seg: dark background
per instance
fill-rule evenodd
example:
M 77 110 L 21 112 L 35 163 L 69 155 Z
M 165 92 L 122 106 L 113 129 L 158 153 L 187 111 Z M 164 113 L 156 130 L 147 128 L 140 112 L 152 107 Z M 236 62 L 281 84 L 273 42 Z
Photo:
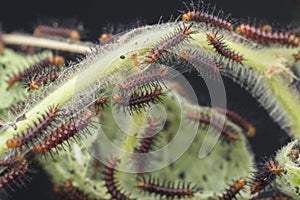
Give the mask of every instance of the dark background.
M 0 19 L 3 31 L 8 32 L 14 31 L 31 32 L 36 24 L 43 22 L 49 23 L 49 21 L 54 20 L 74 19 L 73 21 L 83 23 L 86 29 L 85 34 L 85 40 L 96 41 L 102 31 L 114 24 L 120 24 L 131 27 L 135 24 L 138 19 L 148 24 L 153 24 L 157 22 L 161 15 L 167 21 L 171 15 L 178 16 L 178 10 L 184 10 L 182 2 L 178 0 L 111 0 L 107 1 L 95 0 L 76 1 L 54 0 L 49 1 L 37 0 L 27 0 L 21 1 L 7 0 L 1 4 L 0 13 Z M 286 143 L 288 139 L 280 128 L 270 120 L 267 114 L 248 93 L 230 81 L 225 79 L 228 100 L 229 104 L 228 107 L 238 112 L 253 123 L 257 127 L 258 131 L 257 137 L 250 142 L 258 158 L 265 155 L 269 155 L 282 145 Z M 250 22 L 265 20 L 273 24 L 281 24 L 280 28 L 285 28 L 296 19 L 299 8 L 295 1 L 277 0 L 252 0 L 250 1 L 238 0 L 215 1 L 218 8 L 222 8 L 227 13 L 231 13 L 234 18 L 250 19 Z M 21 200 L 27 199 L 36 200 L 45 199 L 43 200 L 55 199 L 52 193 L 52 186 L 48 179 L 47 175 L 40 171 L 29 176 L 33 179 L 22 189 L 16 189 L 16 192 L 9 192 L 10 199 Z M 199 86 L 200 78 L 191 74 L 188 77 L 197 92 L 200 103 L 207 104 L 208 102 L 204 89 Z M 275 141 L 269 142 L 269 137 L 274 138 L 279 138 Z M 63 22 L 62 25 L 69 25 L 69 22 Z

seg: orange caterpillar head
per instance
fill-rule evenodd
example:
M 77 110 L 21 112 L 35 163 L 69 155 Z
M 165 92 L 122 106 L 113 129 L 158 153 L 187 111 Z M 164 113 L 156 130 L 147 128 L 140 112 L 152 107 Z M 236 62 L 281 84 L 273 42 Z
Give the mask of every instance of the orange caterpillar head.
M 192 20 L 193 18 L 193 16 L 195 12 L 194 11 L 190 11 L 186 13 L 182 16 L 182 20 L 185 22 L 188 22 Z
M 212 32 L 208 34 L 207 35 L 207 39 L 211 42 L 217 42 L 218 39 L 217 38 L 216 34 Z
M 109 33 L 105 33 L 101 35 L 99 39 L 101 43 L 102 41 L 104 43 L 105 42 L 113 36 L 113 35 Z
M 74 40 L 79 41 L 80 40 L 80 36 L 79 32 L 75 30 L 71 30 L 70 34 L 70 38 Z
M 6 144 L 8 148 L 15 148 L 19 146 L 21 146 L 21 141 L 19 140 L 14 139 L 11 139 L 7 140 Z
M 248 132 L 247 133 L 248 137 L 254 137 L 256 134 L 256 128 L 254 126 L 250 125 L 248 127 Z
M 29 88 L 28 88 L 30 92 L 32 92 L 39 89 L 39 87 L 38 83 L 34 80 L 32 79 L 29 83 Z
M 49 59 L 51 64 L 54 65 L 64 65 L 65 63 L 65 59 L 61 56 L 55 56 Z

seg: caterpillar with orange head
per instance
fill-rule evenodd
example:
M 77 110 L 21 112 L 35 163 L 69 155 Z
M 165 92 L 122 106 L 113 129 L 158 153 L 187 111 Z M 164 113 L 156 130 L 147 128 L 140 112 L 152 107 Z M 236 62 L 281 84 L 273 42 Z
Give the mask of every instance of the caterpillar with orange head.
M 25 175 L 28 170 L 28 163 L 24 158 L 23 160 L 17 163 L 14 167 L 10 169 L 6 172 L 0 177 L 0 191 L 2 191 L 7 188 L 10 187 L 11 187 L 11 185 L 20 179 Z
M 34 143 L 36 139 L 43 135 L 45 131 L 52 123 L 56 121 L 56 119 L 59 115 L 58 116 L 59 113 L 58 106 L 50 106 L 47 112 L 43 114 L 39 117 L 37 122 L 32 122 L 34 123 L 32 127 L 28 127 L 26 131 L 16 136 L 12 139 L 7 140 L 5 145 L 9 148 L 16 148 L 29 145 L 29 143 Z
M 269 185 L 270 185 L 272 181 L 277 177 L 275 176 L 280 176 L 284 171 L 284 169 L 280 166 L 279 165 L 277 161 L 272 159 L 270 159 L 266 161 L 258 164 L 257 172 L 254 175 L 252 182 L 250 186 L 250 190 L 251 194 L 254 194 L 259 192 L 263 190 Z
M 70 121 L 69 123 L 65 124 L 62 125 L 50 134 L 46 136 L 45 137 L 41 142 L 33 145 L 33 151 L 36 153 L 40 154 L 44 154 L 48 152 L 51 154 L 51 150 L 55 148 L 58 153 L 57 147 L 63 143 L 63 142 L 67 141 L 72 137 L 73 137 L 78 133 L 84 129 L 92 122 L 91 117 L 92 119 L 92 112 L 89 110 L 85 110 L 82 114 L 77 117 L 74 121 Z
M 81 37 L 79 32 L 77 30 L 73 29 L 58 27 L 54 27 L 42 25 L 36 27 L 33 34 L 36 36 L 51 37 L 57 37 L 68 38 L 77 41 L 79 41 Z
M 151 50 L 151 54 L 147 56 L 146 61 L 146 62 L 150 63 L 154 63 L 155 62 L 160 58 L 163 53 L 176 46 L 180 44 L 190 37 L 191 32 L 192 34 L 191 26 L 192 28 L 192 24 L 188 25 L 190 26 L 185 26 L 177 31 L 171 36 L 163 40 Z
M 65 64 L 65 60 L 63 57 L 59 56 L 55 56 L 50 58 L 44 59 L 26 69 L 19 72 L 8 78 L 8 89 L 12 87 L 16 82 L 18 82 L 27 77 L 31 74 L 33 74 L 38 71 L 42 68 L 48 67 L 52 65 L 56 66 L 60 66 Z
M 230 186 L 222 195 L 223 196 L 219 197 L 219 200 L 231 200 L 236 198 L 236 197 L 239 193 L 246 185 L 247 183 L 245 179 L 241 178 L 236 181 L 231 185 Z
M 151 88 L 151 86 L 154 87 L 160 87 L 160 81 L 161 83 L 166 76 L 167 76 L 169 71 L 167 66 L 162 65 L 157 69 L 152 71 L 148 71 L 140 73 L 136 75 L 130 76 L 132 77 L 127 78 L 126 82 L 118 84 L 119 85 L 119 89 L 124 93 L 126 91 L 130 91 L 143 88 Z
M 254 137 L 256 134 L 256 130 L 254 126 L 239 115 L 233 111 L 226 109 L 225 109 L 218 107 L 214 107 L 213 109 L 218 112 L 222 114 L 226 115 L 226 117 L 244 129 L 244 131 L 246 131 L 248 137 Z
M 103 171 L 104 177 L 105 185 L 107 189 L 107 192 L 111 195 L 111 199 L 122 200 L 131 200 L 131 198 L 129 196 L 122 192 L 121 191 L 118 186 L 119 186 L 119 182 L 116 180 L 115 175 L 116 170 L 115 167 L 117 166 L 118 162 L 119 161 L 117 157 L 113 156 L 112 157 L 109 161 L 108 165 L 105 166 L 105 168 L 104 173 Z
M 245 24 L 240 24 L 236 29 L 236 33 L 242 35 L 243 35 L 260 43 L 267 45 L 271 43 L 274 44 L 280 44 L 293 47 L 298 47 L 299 45 L 299 38 L 295 35 L 291 33 L 285 32 L 273 32 L 268 30 L 268 31 Z
M 200 22 L 204 23 L 209 26 L 230 31 L 230 32 L 233 31 L 233 26 L 230 22 L 220 18 L 220 17 L 214 15 L 214 13 L 210 13 L 206 11 L 202 11 L 204 10 L 202 7 L 201 9 L 199 4 L 197 10 L 195 9 L 193 4 L 192 3 L 193 10 L 187 12 L 182 15 L 182 20 L 185 22 Z M 203 7 L 204 7 L 204 3 L 201 1 L 198 2 L 203 5 L 200 6 Z M 209 6 L 208 4 L 207 7 Z
M 212 33 L 207 34 L 207 38 L 209 42 L 209 44 L 213 46 L 216 51 L 222 56 L 231 60 L 238 63 L 242 64 L 243 59 L 244 60 L 243 56 L 242 56 L 228 48 L 224 41 L 222 37 L 218 37 L 215 33 L 211 32 Z
M 176 187 L 175 183 L 170 181 L 166 182 L 165 179 L 162 183 L 159 179 L 151 177 L 149 177 L 147 181 L 144 176 L 142 178 L 138 178 L 137 184 L 137 188 L 144 191 L 157 195 L 161 198 L 163 197 L 168 198 L 172 198 L 172 199 L 176 198 L 193 197 L 196 190 L 195 186 L 191 188 L 191 184 L 189 182 L 186 186 L 184 182 L 182 183 L 178 182 Z
M 63 72 L 62 69 L 64 68 L 55 67 L 52 66 L 47 68 L 42 68 L 32 75 L 29 75 L 28 78 L 25 79 L 25 86 L 28 90 L 28 91 L 32 92 L 36 90 L 39 90 L 41 86 L 46 85 L 52 82 L 58 78 L 62 73 Z
M 123 108 L 123 112 L 129 111 L 130 116 L 131 115 L 135 112 L 139 113 L 143 107 L 145 110 L 145 107 L 150 106 L 150 103 L 156 104 L 157 103 L 162 102 L 162 99 L 159 97 L 164 94 L 162 93 L 161 88 L 157 87 L 153 90 L 155 91 L 146 90 L 144 93 L 143 91 L 139 93 L 136 92 L 132 94 L 129 98 L 122 97 L 121 95 L 117 94 L 113 96 L 113 99 L 118 106 L 119 106 L 118 109 L 120 109 L 121 105 Z
M 193 121 L 199 122 L 199 123 L 213 126 L 215 129 L 221 132 L 221 134 L 226 141 L 234 141 L 238 139 L 238 134 L 236 133 L 229 127 L 224 124 L 224 126 L 221 126 L 218 120 L 213 117 L 212 117 L 207 113 L 203 113 L 191 111 L 188 111 L 187 115 L 188 119 L 192 120 Z
M 66 190 L 70 197 L 74 200 L 89 200 L 89 199 L 82 191 L 75 187 L 72 183 L 73 181 L 71 179 L 67 179 L 69 180 L 66 180 L 65 185 Z

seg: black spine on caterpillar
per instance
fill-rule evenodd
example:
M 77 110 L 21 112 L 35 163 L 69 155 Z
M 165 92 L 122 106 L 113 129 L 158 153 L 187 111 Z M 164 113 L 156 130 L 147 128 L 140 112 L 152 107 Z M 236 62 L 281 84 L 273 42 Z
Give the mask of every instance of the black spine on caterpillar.
M 216 51 L 222 56 L 231 60 L 238 63 L 242 64 L 243 59 L 244 60 L 243 56 L 242 56 L 228 48 L 224 41 L 222 41 L 223 39 L 222 37 L 218 37 L 215 33 L 211 32 L 210 34 L 207 34 L 207 38 L 209 42 L 209 44 L 213 46 Z
M 119 183 L 117 181 L 115 177 L 115 171 L 116 173 L 115 167 L 116 167 L 118 162 L 118 158 L 114 156 L 110 159 L 110 160 L 108 165 L 105 168 L 104 173 L 103 171 L 104 177 L 105 185 L 107 189 L 107 194 L 108 192 L 111 196 L 111 199 L 122 200 L 129 200 L 132 199 L 125 194 L 120 191 L 122 190 L 118 188 Z
M 242 178 L 243 179 L 240 179 L 236 181 L 231 185 L 230 186 L 222 195 L 223 196 L 219 197 L 219 200 L 231 200 L 236 198 L 236 197 L 239 193 L 245 186 L 247 184 L 246 180 Z
M 162 102 L 162 99 L 159 97 L 164 94 L 161 92 L 161 88 L 157 87 L 153 90 L 155 91 L 146 90 L 145 92 L 142 91 L 139 93 L 136 92 L 132 94 L 129 98 L 122 97 L 121 95 L 117 94 L 113 96 L 113 98 L 116 104 L 118 104 L 119 108 L 118 108 L 119 110 L 121 105 L 123 108 L 123 112 L 129 111 L 130 116 L 131 115 L 135 112 L 139 113 L 143 107 L 145 110 L 145 107 L 150 106 L 150 103 L 156 104 L 157 103 Z
M 137 186 L 140 190 L 157 195 L 160 197 L 172 198 L 172 199 L 176 197 L 179 198 L 189 197 L 193 197 L 196 190 L 195 187 L 191 187 L 191 185 L 189 182 L 186 186 L 184 182 L 182 183 L 178 183 L 175 186 L 175 182 L 167 181 L 165 180 L 161 182 L 158 178 L 149 177 L 147 181 L 144 176 L 142 178 L 138 178 Z
M 80 190 L 74 186 L 73 185 L 72 181 L 73 180 L 69 179 L 65 182 L 65 186 L 66 190 L 73 200 L 89 200 L 89 198 Z

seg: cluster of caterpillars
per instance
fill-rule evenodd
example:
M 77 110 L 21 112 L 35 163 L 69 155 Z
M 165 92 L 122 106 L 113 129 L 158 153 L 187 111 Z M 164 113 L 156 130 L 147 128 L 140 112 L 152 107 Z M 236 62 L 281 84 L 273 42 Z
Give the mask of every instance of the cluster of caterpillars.
M 70 138 L 78 136 L 87 129 L 92 122 L 92 117 L 99 114 L 108 100 L 108 97 L 101 97 L 90 107 L 80 112 L 76 116 L 68 117 L 63 116 L 59 105 L 52 105 L 33 122 L 24 132 L 16 134 L 13 138 L 6 141 L 7 148 L 14 149 L 17 153 L 7 158 L 0 160 L 0 167 L 6 167 L 0 178 L 0 190 L 4 190 L 24 176 L 28 170 L 27 152 L 38 154 L 52 153 L 53 150 L 59 151 L 58 145 L 63 148 Z M 118 84 L 118 93 L 112 96 L 115 105 L 124 112 L 133 115 L 142 111 L 151 104 L 162 102 L 163 89 L 165 85 L 164 80 L 169 74 L 168 66 L 160 65 L 157 69 L 153 68 L 129 77 L 125 81 Z M 150 50 L 143 62 L 148 64 L 159 63 L 159 59 L 167 52 L 173 48 L 188 42 L 192 35 L 194 23 L 203 23 L 209 26 L 231 32 L 235 31 L 234 26 L 229 22 L 205 11 L 193 9 L 182 15 L 183 22 L 193 22 L 178 28 L 174 33 L 157 44 Z M 43 60 L 9 77 L 7 82 L 8 90 L 15 86 L 17 82 L 25 81 L 26 86 L 30 92 L 37 90 L 43 86 L 54 81 L 63 74 L 61 66 L 65 64 L 64 58 L 60 56 L 55 56 Z M 222 194 L 218 199 L 223 200 L 229 200 L 233 199 L 248 186 L 251 194 L 259 193 L 269 186 L 277 177 L 284 173 L 284 169 L 272 158 L 259 164 L 250 182 L 244 178 L 237 179 Z M 194 185 L 183 183 L 177 183 L 152 177 L 147 178 L 143 176 L 137 180 L 136 187 L 140 190 L 160 197 L 173 198 L 187 198 L 192 197 L 200 190 Z M 299 46 L 299 40 L 297 36 L 291 33 L 274 32 L 271 28 L 258 28 L 244 23 L 236 27 L 235 32 L 264 45 L 279 44 L 294 48 Z M 105 186 L 112 199 L 127 200 L 131 199 L 129 192 L 124 192 L 116 178 L 116 167 L 119 161 L 117 157 L 113 156 L 103 171 Z M 220 126 L 218 121 L 213 116 L 206 113 L 200 113 L 193 111 L 187 111 L 187 118 L 205 125 L 211 125 L 222 134 L 223 139 L 229 142 L 233 142 L 238 139 L 238 135 L 230 127 Z M 240 64 L 245 60 L 243 56 L 231 49 L 216 32 L 212 31 L 206 36 L 209 43 L 220 56 Z M 40 37 L 59 37 L 74 40 L 80 40 L 80 33 L 74 29 L 56 28 L 42 25 L 35 28 L 34 35 Z M 149 152 L 153 148 L 154 134 L 157 128 L 157 122 L 153 119 L 149 119 L 148 126 L 145 130 L 144 138 L 140 140 L 139 146 L 135 147 L 133 153 L 138 155 Z M 226 116 L 230 120 L 240 126 L 248 137 L 254 137 L 256 133 L 255 127 L 236 113 L 222 108 L 213 108 L 214 111 Z M 73 185 L 74 180 L 68 179 L 64 184 L 55 186 L 55 192 L 59 195 L 68 195 L 71 199 L 88 200 L 88 196 Z M 180 51 L 180 59 L 190 62 L 196 61 L 198 56 L 193 51 L 184 50 Z M 202 56 L 199 60 L 218 71 L 222 68 L 211 59 Z M 106 34 L 101 36 L 103 42 L 111 38 L 112 34 Z M 4 47 L 0 36 L 0 54 Z M 299 53 L 293 55 L 296 61 L 300 59 Z M 64 123 L 60 124 L 62 118 Z

